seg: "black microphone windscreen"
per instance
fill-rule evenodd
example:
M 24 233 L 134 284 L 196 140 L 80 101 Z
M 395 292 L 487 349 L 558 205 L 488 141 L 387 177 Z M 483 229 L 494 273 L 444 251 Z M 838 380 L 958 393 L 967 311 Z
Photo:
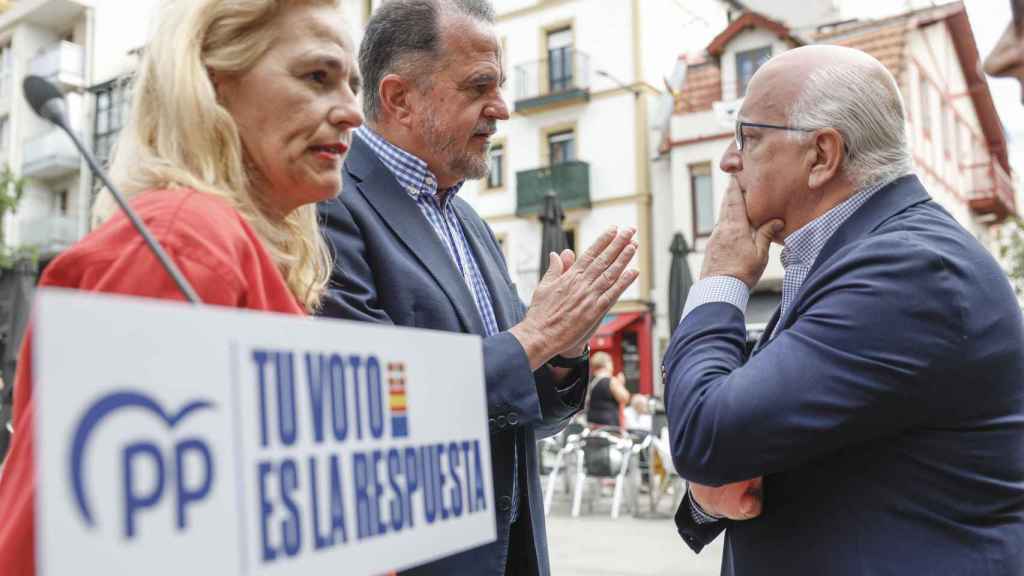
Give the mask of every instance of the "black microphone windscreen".
M 56 99 L 63 101 L 63 96 L 56 86 L 44 79 L 38 76 L 30 75 L 25 78 L 23 82 L 23 90 L 25 98 L 36 113 L 45 118 L 56 121 L 51 115 L 47 109 L 46 104 Z

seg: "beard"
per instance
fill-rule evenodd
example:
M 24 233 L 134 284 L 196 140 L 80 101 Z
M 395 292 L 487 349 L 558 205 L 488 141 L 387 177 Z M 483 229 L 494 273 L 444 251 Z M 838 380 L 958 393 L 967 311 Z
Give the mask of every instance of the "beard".
M 436 117 L 429 114 L 424 120 L 421 127 L 422 134 L 427 145 L 442 161 L 449 173 L 464 180 L 484 179 L 489 173 L 489 164 L 487 158 L 488 147 L 478 153 L 468 150 L 464 147 L 458 148 L 459 141 L 456 136 L 446 131 Z

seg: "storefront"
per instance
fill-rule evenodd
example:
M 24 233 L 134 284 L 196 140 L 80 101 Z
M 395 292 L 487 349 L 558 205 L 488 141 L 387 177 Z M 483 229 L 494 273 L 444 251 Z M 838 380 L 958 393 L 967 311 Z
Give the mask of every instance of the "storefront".
M 632 393 L 653 394 L 653 373 L 651 347 L 652 343 L 652 315 L 647 311 L 608 314 L 590 341 L 592 352 L 602 351 L 611 355 L 614 365 L 614 373 L 622 372 L 626 379 L 626 386 Z

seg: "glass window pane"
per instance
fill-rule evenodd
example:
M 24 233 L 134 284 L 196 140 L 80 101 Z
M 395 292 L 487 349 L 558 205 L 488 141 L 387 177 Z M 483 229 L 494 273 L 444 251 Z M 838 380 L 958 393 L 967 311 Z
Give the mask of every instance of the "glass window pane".
M 549 159 L 551 165 L 575 160 L 575 132 L 569 131 L 555 133 L 548 135 L 549 151 Z
M 747 85 L 757 69 L 771 58 L 771 47 L 764 47 L 737 53 L 736 57 L 737 89 L 737 97 L 742 97 L 746 92 Z
M 713 200 L 713 193 L 710 176 L 700 176 L 695 178 L 696 195 L 698 203 L 697 219 L 698 227 L 699 234 L 710 234 L 714 227 Z
M 496 145 L 491 148 L 489 155 L 489 164 L 488 187 L 493 188 L 501 187 L 503 182 L 503 147 L 500 145 Z
M 109 129 L 109 110 L 97 110 L 97 125 L 96 130 L 97 134 L 106 134 Z
M 714 202 L 711 171 L 711 167 L 709 163 L 690 166 L 690 176 L 693 210 L 694 236 L 697 237 L 710 235 L 715 225 L 714 214 Z

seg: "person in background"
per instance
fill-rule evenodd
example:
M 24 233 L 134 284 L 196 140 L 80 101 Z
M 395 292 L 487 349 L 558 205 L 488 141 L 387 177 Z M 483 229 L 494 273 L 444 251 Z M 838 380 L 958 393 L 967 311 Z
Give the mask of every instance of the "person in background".
M 340 170 L 354 129 L 363 122 L 356 95 L 360 85 L 351 39 L 338 0 L 306 1 L 254 0 L 192 0 L 167 3 L 159 16 L 159 26 L 140 63 L 132 111 L 112 161 L 112 178 L 206 304 L 303 315 L 319 307 L 332 265 L 317 223 L 314 203 L 337 196 L 341 188 Z M 181 301 L 184 297 L 126 218 L 118 212 L 49 265 L 40 285 Z M 35 488 L 30 334 L 21 351 L 15 391 L 15 429 L 11 451 L 0 481 L 0 572 L 20 576 L 35 574 L 34 518 Z
M 486 0 L 392 0 L 379 6 L 368 22 L 360 48 L 360 68 L 367 82 L 362 101 L 368 124 L 358 130 L 344 168 L 345 196 L 321 205 L 325 233 L 336 255 L 336 266 L 322 315 L 343 319 L 479 335 L 482 342 L 496 514 L 496 541 L 402 572 L 418 576 L 446 576 L 450 574 L 544 576 L 550 573 L 536 440 L 557 434 L 583 406 L 589 374 L 588 341 L 609 309 L 639 274 L 628 266 L 637 248 L 633 229 L 610 229 L 578 257 L 571 251 L 548 255 L 550 267 L 534 291 L 528 308 L 520 299 L 501 250 L 490 227 L 459 194 L 465 181 L 487 176 L 489 139 L 510 113 L 501 92 L 505 74 L 492 4 Z
M 624 384 L 624 377 L 621 373 L 613 376 L 613 362 L 611 356 L 605 352 L 596 352 L 591 357 L 591 378 L 586 418 L 589 424 L 593 425 L 614 426 L 618 427 L 623 425 L 622 416 L 622 410 L 630 400 L 630 394 Z
M 653 417 L 651 413 L 651 398 L 643 394 L 633 394 L 630 398 L 629 405 L 623 409 L 624 425 L 629 430 L 651 431 L 653 421 Z

